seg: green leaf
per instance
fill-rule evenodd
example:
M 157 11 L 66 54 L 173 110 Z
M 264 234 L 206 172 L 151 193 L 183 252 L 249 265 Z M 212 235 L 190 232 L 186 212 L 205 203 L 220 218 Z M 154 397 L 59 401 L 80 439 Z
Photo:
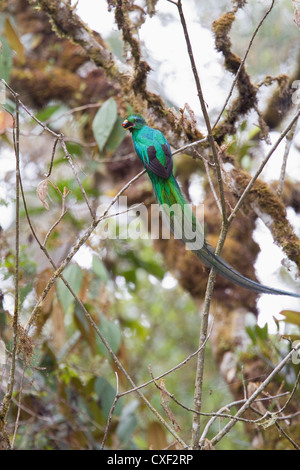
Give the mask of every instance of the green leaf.
M 136 269 L 126 269 L 121 271 L 121 275 L 124 277 L 127 283 L 131 283 L 136 284 L 137 280 L 136 275 Z
M 163 279 L 165 272 L 164 270 L 155 259 L 142 259 L 139 254 L 134 253 L 136 252 L 130 251 L 126 251 L 128 252 L 119 253 L 120 258 L 123 258 L 131 261 L 134 266 L 134 271 L 138 267 L 143 269 L 149 274 L 151 274 L 161 280 Z
M 254 344 L 261 343 L 259 342 L 264 343 L 268 338 L 268 327 L 267 323 L 262 327 L 257 326 L 259 325 L 249 326 L 245 328 L 247 333 L 251 339 L 253 343 Z
M 7 19 L 6 17 L 4 25 L 4 29 L 5 35 L 8 41 L 11 48 L 16 52 L 21 63 L 24 64 L 24 63 L 26 59 L 25 54 L 25 48 L 20 39 L 16 31 L 12 25 L 8 17 Z
M 0 78 L 2 78 L 7 82 L 9 82 L 10 75 L 12 64 L 12 58 L 11 49 L 8 44 L 8 43 L 4 37 L 0 35 Z
M 81 156 L 83 152 L 82 151 L 82 147 L 79 143 L 75 142 L 66 142 L 66 147 L 69 153 L 73 155 L 75 154 L 76 155 Z
M 90 331 L 88 322 L 84 313 L 81 306 L 76 302 L 73 313 L 74 315 L 74 321 L 78 329 L 82 335 L 84 339 L 88 340 L 88 344 L 90 344 Z
M 100 151 L 103 151 L 104 147 L 107 142 L 110 135 L 113 129 L 115 123 L 117 119 L 117 106 L 116 101 L 112 98 L 106 100 L 96 114 L 93 121 L 92 127 L 95 139 L 98 145 Z
M 119 117 L 118 117 L 113 128 L 104 148 L 105 154 L 109 156 L 111 155 L 115 152 L 122 142 L 126 135 L 122 126 L 123 118 Z
M 268 325 L 267 323 L 262 327 L 257 326 L 259 325 L 255 325 L 255 331 L 257 335 L 258 338 L 262 341 L 266 341 L 268 338 Z
M 92 261 L 92 265 L 94 273 L 103 281 L 106 283 L 108 279 L 108 273 L 106 268 L 102 261 L 98 256 L 94 255 Z
M 63 363 L 60 363 L 59 366 L 59 378 L 67 385 L 69 385 L 70 381 L 74 378 L 77 378 L 78 376 L 76 369 L 67 364 Z
M 26 297 L 31 291 L 33 287 L 33 283 L 29 282 L 24 285 L 24 286 L 20 288 L 20 305 L 22 305 Z
M 50 105 L 48 106 L 37 113 L 36 116 L 40 121 L 44 121 L 49 119 L 52 115 L 60 109 L 60 105 Z
M 256 337 L 254 329 L 252 326 L 246 326 L 245 330 L 252 341 L 254 345 L 255 343 L 256 345 L 257 340 L 256 342 Z
M 97 399 L 101 404 L 101 410 L 106 419 L 107 419 L 116 395 L 116 391 L 108 381 L 103 377 L 98 377 L 95 381 L 94 387 L 94 391 L 97 397 Z M 114 410 L 114 415 L 117 415 L 121 413 L 122 404 L 119 399 Z
M 3 102 L 3 108 L 7 111 L 12 114 L 14 114 L 16 106 L 15 105 L 15 104 L 10 98 L 6 97 L 5 102 L 4 104 Z M 0 65 L 0 69 L 1 71 L 1 67 Z M 0 61 L 1 63 L 1 58 Z
M 100 313 L 100 322 L 99 329 L 113 351 L 114 353 L 118 352 L 121 342 L 122 338 L 121 332 L 118 326 L 114 323 L 108 320 Z M 109 353 L 99 337 L 97 335 L 97 341 L 99 350 L 102 354 L 106 355 Z
M 288 310 L 283 310 L 279 313 L 285 317 L 286 318 L 282 321 L 296 325 L 300 326 L 300 312 L 296 311 Z
M 139 405 L 138 400 L 134 400 L 125 405 L 123 409 L 120 417 L 119 422 L 117 429 L 117 435 L 120 440 L 127 442 L 130 438 L 137 424 L 136 411 Z
M 63 275 L 66 280 L 70 285 L 77 295 L 79 291 L 82 283 L 82 269 L 75 263 L 70 265 L 63 271 Z M 58 297 L 61 304 L 65 313 L 67 312 L 74 301 L 74 298 L 70 291 L 67 288 L 61 279 L 58 279 L 56 288 Z
M 123 59 L 124 49 L 123 44 L 122 35 L 120 31 L 115 31 L 110 34 L 108 38 L 106 38 L 106 42 L 108 45 L 111 52 L 117 57 L 121 60 Z

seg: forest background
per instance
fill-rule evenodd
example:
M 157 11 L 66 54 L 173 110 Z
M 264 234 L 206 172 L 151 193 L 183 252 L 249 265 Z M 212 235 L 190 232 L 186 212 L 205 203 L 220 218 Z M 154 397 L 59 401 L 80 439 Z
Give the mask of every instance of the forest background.
M 260 296 L 235 286 L 206 269 L 177 239 L 122 238 L 127 222 L 128 208 L 118 206 L 119 196 L 127 196 L 128 206 L 143 204 L 149 209 L 154 202 L 151 186 L 133 149 L 131 138 L 122 130 L 122 121 L 131 110 L 144 115 L 150 125 L 163 131 L 174 150 L 175 173 L 186 197 L 195 204 L 204 204 L 207 238 L 240 273 L 267 284 L 299 292 L 300 245 L 299 134 L 297 127 L 300 100 L 299 5 L 289 0 L 265 2 L 226 1 L 142 1 L 107 0 L 107 8 L 115 24 L 110 32 L 101 18 L 96 32 L 82 20 L 83 3 L 53 0 L 2 0 L 0 24 L 0 69 L 1 77 L 0 146 L 1 216 L 0 249 L 0 355 L 1 371 L 0 420 L 1 448 L 24 449 L 299 449 L 299 301 L 282 297 Z M 106 220 L 115 220 L 119 236 L 114 239 L 102 236 Z

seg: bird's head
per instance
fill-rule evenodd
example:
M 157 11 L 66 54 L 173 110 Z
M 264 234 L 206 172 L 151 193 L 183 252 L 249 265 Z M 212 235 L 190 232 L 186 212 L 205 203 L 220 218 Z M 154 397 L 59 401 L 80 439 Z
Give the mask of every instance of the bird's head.
M 138 115 L 131 115 L 126 119 L 124 120 L 122 125 L 124 129 L 129 130 L 131 131 L 141 129 L 144 125 L 145 127 L 146 123 L 143 117 Z

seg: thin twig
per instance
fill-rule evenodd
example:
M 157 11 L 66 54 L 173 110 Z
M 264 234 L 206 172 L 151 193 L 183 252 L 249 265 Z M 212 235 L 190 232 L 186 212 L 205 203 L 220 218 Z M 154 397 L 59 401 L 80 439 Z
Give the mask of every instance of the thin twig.
M 22 394 L 24 382 L 25 372 L 27 365 L 25 361 L 22 372 L 20 387 L 19 389 L 18 408 L 17 415 L 15 424 L 14 428 L 13 439 L 12 437 L 11 449 L 13 450 L 19 423 L 21 408 L 22 408 L 21 404 L 22 400 Z
M 218 123 L 223 113 L 226 108 L 229 101 L 232 95 L 234 89 L 239 77 L 241 71 L 244 66 L 246 60 L 253 43 L 254 39 L 266 18 L 268 16 L 272 9 L 274 5 L 274 0 L 272 0 L 271 5 L 262 18 L 254 32 L 251 38 L 244 56 L 241 62 L 237 71 L 229 92 L 229 93 L 221 110 L 219 114 L 213 127 L 213 131 L 214 130 Z
M 183 366 L 199 353 L 200 350 L 205 347 L 205 345 L 209 338 L 212 329 L 213 323 L 213 319 L 212 321 L 210 330 L 205 341 L 196 351 L 191 354 L 178 364 L 167 371 L 158 376 L 151 380 L 140 385 L 134 389 L 131 389 L 121 393 L 120 396 L 121 397 L 139 389 L 143 388 L 147 386 L 155 381 L 157 381 Z
M 113 164 L 117 162 L 122 162 L 128 160 L 136 159 L 136 154 L 133 152 L 132 152 L 128 154 L 120 157 L 112 158 L 104 158 L 96 159 L 95 157 L 94 161 L 100 164 L 109 163 L 109 164 Z
M 67 210 L 65 206 L 66 200 L 66 198 L 70 192 L 65 187 L 63 193 L 62 193 L 56 185 L 54 185 L 60 194 L 62 198 L 62 208 L 61 213 L 59 217 L 53 224 L 48 231 L 46 235 L 43 243 L 44 248 L 50 235 L 54 229 L 60 222 L 64 216 L 67 212 Z M 52 184 L 54 183 L 49 182 Z
M 296 114 L 281 134 L 260 165 L 254 176 L 253 176 L 244 190 L 237 203 L 233 210 L 228 218 L 229 225 L 242 205 L 246 197 L 250 191 L 257 179 L 260 175 L 263 169 L 268 162 L 270 158 L 280 143 L 288 133 L 293 127 L 297 121 L 300 115 L 300 108 Z
M 207 130 L 207 139 L 209 143 L 212 150 L 215 167 L 217 176 L 217 180 L 220 194 L 220 198 L 222 210 L 222 215 L 223 223 L 226 224 L 227 220 L 227 215 L 225 198 L 221 170 L 218 157 L 218 153 L 216 147 L 213 136 L 212 129 L 205 102 L 199 77 L 194 57 L 187 27 L 183 11 L 182 4 L 181 0 L 178 0 L 177 3 L 173 2 L 177 6 L 184 34 L 192 70 L 193 73 L 201 108 L 204 118 Z
M 207 130 L 207 138 L 211 147 L 215 166 L 220 196 L 220 200 L 222 219 L 222 226 L 218 245 L 216 251 L 216 255 L 220 252 L 224 243 L 228 228 L 226 204 L 220 164 L 217 150 L 213 136 L 212 129 L 205 102 L 199 77 L 197 70 L 187 27 L 182 7 L 182 1 L 178 0 L 176 4 L 183 29 L 188 52 L 195 81 L 198 95 Z M 199 413 L 195 413 L 193 420 L 192 435 L 192 442 L 191 447 L 197 450 L 200 434 L 200 413 L 202 405 L 202 389 L 204 369 L 205 348 L 201 348 L 197 357 L 197 365 L 194 398 L 194 409 Z M 212 268 L 209 275 L 204 302 L 200 332 L 199 341 L 200 346 L 206 342 L 208 327 L 208 322 L 211 300 L 215 282 L 216 272 L 214 268 Z
M 193 418 L 192 437 L 191 447 L 195 450 L 198 448 L 200 433 L 201 416 L 200 412 L 202 407 L 202 392 L 204 368 L 205 352 L 205 348 L 201 349 L 197 357 L 197 363 L 195 384 L 194 401 L 194 408 L 197 413 L 195 413 Z M 214 268 L 211 268 L 209 276 L 205 296 L 200 329 L 199 342 L 200 346 L 206 342 L 209 317 L 209 313 L 212 295 L 214 287 L 215 282 L 216 272 Z
M 227 425 L 225 425 L 223 429 L 211 440 L 211 444 L 214 445 L 220 441 L 232 428 L 236 423 L 236 418 L 240 417 L 250 406 L 259 395 L 267 386 L 280 371 L 291 358 L 296 351 L 300 350 L 300 343 L 298 343 L 273 370 L 266 379 L 255 391 L 248 399 L 245 403 L 232 418 Z
M 54 157 L 57 144 L 59 140 L 59 138 L 58 136 L 55 140 L 52 151 L 50 163 L 48 173 L 44 176 L 47 178 L 49 178 L 51 174 L 53 165 Z
M 277 190 L 276 192 L 279 197 L 281 197 L 284 185 L 288 157 L 293 140 L 297 125 L 297 121 L 293 126 L 289 132 L 286 137 L 286 141 L 284 153 L 282 163 L 280 175 Z
M 109 428 L 111 423 L 112 417 L 113 414 L 119 398 L 120 397 L 119 392 L 119 383 L 118 376 L 117 372 L 115 372 L 116 378 L 116 394 L 108 416 L 105 429 L 104 434 L 101 445 L 100 449 L 103 450 L 107 437 Z
M 172 155 L 183 152 L 184 150 L 193 149 L 193 147 L 194 147 L 202 143 L 204 143 L 208 141 L 208 138 L 206 137 L 204 138 L 203 138 L 194 142 L 187 144 L 179 148 L 174 151 L 173 151 Z
M 69 140 L 62 135 L 64 134 L 59 134 L 55 132 L 44 123 L 37 118 L 27 107 L 19 98 L 17 93 L 8 85 L 4 79 L 0 79 L 0 80 L 4 85 L 10 92 L 18 102 L 18 106 L 21 106 L 24 110 L 37 124 L 43 128 L 43 130 L 49 133 L 55 137 L 60 143 L 66 157 L 71 167 L 84 198 L 93 220 L 95 220 L 95 213 L 91 206 L 89 202 L 85 191 L 79 177 L 72 160 L 72 158 L 67 149 L 66 145 L 65 140 Z M 51 171 L 53 162 L 55 147 L 56 149 L 57 142 L 56 142 L 53 149 L 51 158 L 50 169 Z
M 296 380 L 290 395 L 288 400 L 286 402 L 277 413 L 282 413 L 289 404 L 293 396 L 296 392 L 298 387 L 298 385 L 300 381 L 300 369 L 296 378 Z
M 19 99 L 19 95 L 9 86 L 5 80 L 1 78 L 0 80 L 4 85 L 10 92 L 15 99 L 18 99 L 18 106 L 22 107 L 27 114 L 40 126 L 45 130 L 57 138 L 60 138 L 60 134 L 56 133 L 56 132 L 49 128 L 32 113 L 23 102 Z
M 216 171 L 218 185 L 220 196 L 220 200 L 222 219 L 222 227 L 216 251 L 216 255 L 220 252 L 224 243 L 228 228 L 228 224 L 225 197 L 219 158 L 213 136 L 212 129 L 205 102 L 199 77 L 194 58 L 191 44 L 182 6 L 181 0 L 176 2 L 170 1 L 177 6 L 184 33 L 185 39 L 193 73 L 201 108 L 204 118 L 207 130 L 207 138 L 211 148 Z M 197 450 L 200 434 L 200 413 L 202 405 L 202 390 L 204 367 L 205 348 L 201 348 L 197 357 L 197 365 L 194 398 L 194 409 L 199 413 L 195 413 L 193 420 L 192 433 L 192 442 L 191 447 Z M 199 347 L 206 342 L 208 331 L 208 322 L 211 300 L 215 282 L 216 272 L 214 268 L 211 269 L 208 280 L 205 297 L 199 339 Z
M 89 104 L 78 106 L 68 110 L 62 113 L 57 116 L 51 117 L 44 121 L 44 124 L 49 125 L 49 124 L 58 120 L 62 118 L 73 114 L 77 112 L 87 110 L 85 109 L 97 108 L 101 107 L 102 104 L 100 103 L 89 103 Z
M 289 436 L 280 424 L 276 421 L 275 420 L 275 425 L 277 428 L 279 432 L 279 436 L 282 433 L 285 437 L 291 444 L 295 449 L 299 451 L 300 450 L 300 446 Z
M 213 185 L 212 179 L 210 175 L 210 170 L 208 161 L 204 158 L 201 157 L 201 155 L 196 148 L 193 148 L 193 150 L 203 163 L 205 167 L 207 178 L 213 195 L 216 202 L 218 208 L 221 214 L 222 214 L 222 208 L 221 203 L 215 190 L 214 183 Z
M 256 420 L 248 420 L 252 423 L 261 425 L 264 428 L 268 427 L 274 424 L 278 430 L 280 435 L 282 433 L 291 444 L 296 450 L 300 450 L 300 448 L 296 442 L 289 436 L 277 421 L 290 419 L 296 417 L 300 412 L 293 413 L 292 415 L 288 415 L 278 416 L 288 405 L 293 397 L 297 389 L 299 381 L 300 375 L 300 370 L 297 377 L 297 378 L 292 391 L 289 395 L 289 397 L 285 404 L 279 409 L 275 413 L 268 410 L 263 414 L 257 409 L 250 405 L 249 409 L 262 416 Z
M 183 448 L 188 448 L 187 444 L 181 439 L 173 429 L 162 417 L 142 393 L 141 391 L 137 389 L 136 385 L 119 360 L 113 351 L 106 339 L 101 332 L 90 314 L 70 285 L 63 276 L 62 272 L 79 249 L 84 244 L 98 224 L 103 218 L 107 217 L 108 212 L 118 198 L 130 185 L 144 174 L 146 170 L 143 170 L 124 186 L 113 199 L 99 218 L 93 222 L 80 239 L 73 247 L 65 259 L 57 269 L 57 267 L 46 249 L 41 243 L 38 238 L 31 223 L 28 212 L 26 207 L 26 203 L 22 185 L 21 188 L 26 215 L 33 234 L 38 244 L 49 260 L 56 271 L 49 280 L 43 292 L 38 300 L 24 329 L 27 334 L 34 323 L 38 312 L 38 308 L 45 298 L 57 278 L 60 277 L 72 295 L 83 311 L 87 319 L 97 334 L 108 351 L 110 355 L 119 368 L 123 373 L 131 385 L 142 400 L 161 423 L 162 425 L 166 427 L 176 440 L 180 443 Z
M 95 220 L 95 212 L 90 205 L 88 198 L 82 184 L 77 172 L 73 163 L 72 158 L 67 149 L 66 144 L 64 140 L 62 134 L 59 138 L 61 146 L 62 146 L 65 156 L 67 159 L 71 167 L 78 184 L 80 188 L 86 203 L 91 215 L 93 220 Z
M 201 413 L 205 416 L 212 416 L 210 420 L 206 424 L 199 441 L 200 447 L 203 445 L 209 430 L 212 425 L 216 419 L 222 417 L 231 419 L 234 416 L 224 412 L 224 411 L 233 407 L 245 404 L 247 401 L 246 397 L 245 399 L 238 400 L 223 406 L 216 412 L 212 413 Z M 260 398 L 256 398 L 254 403 L 259 402 L 268 401 L 279 398 L 288 394 L 289 396 L 289 392 L 284 392 L 280 394 L 273 396 L 269 396 Z M 235 416 L 236 421 L 242 421 L 247 423 L 258 424 L 263 419 L 261 418 L 255 420 L 238 417 Z
M 15 100 L 16 108 L 15 112 L 16 116 L 13 120 L 14 124 L 14 145 L 16 164 L 15 176 L 16 178 L 16 187 L 15 192 L 16 196 L 15 213 L 15 261 L 14 284 L 14 304 L 13 327 L 13 342 L 11 364 L 9 376 L 5 395 L 0 406 L 0 431 L 3 432 L 7 414 L 9 410 L 11 402 L 15 380 L 16 356 L 17 356 L 18 338 L 19 312 L 19 253 L 20 243 L 19 239 L 20 235 L 20 159 L 19 136 L 19 98 L 17 94 L 15 94 Z
M 110 202 L 107 207 L 104 211 L 101 216 L 94 220 L 77 242 L 75 244 L 69 252 L 67 256 L 61 263 L 59 267 L 55 267 L 56 270 L 52 276 L 49 280 L 45 288 L 37 302 L 29 318 L 25 327 L 25 331 L 28 332 L 35 322 L 37 316 L 39 307 L 47 295 L 56 280 L 62 273 L 71 260 L 81 247 L 88 239 L 98 225 L 107 215 L 110 209 L 127 188 L 134 182 L 144 174 L 146 170 L 143 170 L 126 184 Z M 42 244 L 38 241 L 42 250 L 42 251 L 46 251 Z M 32 223 L 30 228 L 33 230 Z
M 196 65 L 195 61 L 188 31 L 183 11 L 181 0 L 178 0 L 177 5 L 178 10 L 183 30 L 191 65 L 192 70 L 194 77 L 201 108 L 205 122 L 207 130 L 207 139 L 210 145 L 213 155 L 213 159 L 215 164 L 219 189 L 220 193 L 220 197 L 222 209 L 222 215 L 223 221 L 225 224 L 227 220 L 226 211 L 226 206 L 223 183 L 222 178 L 221 170 L 219 162 L 218 154 L 213 135 L 209 117 L 206 107 L 206 103 L 203 94 L 201 84 Z

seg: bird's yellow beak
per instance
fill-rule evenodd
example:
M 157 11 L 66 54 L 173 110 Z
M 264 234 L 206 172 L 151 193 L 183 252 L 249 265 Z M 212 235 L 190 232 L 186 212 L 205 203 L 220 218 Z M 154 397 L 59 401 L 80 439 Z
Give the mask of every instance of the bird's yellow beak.
M 122 125 L 124 129 L 131 129 L 129 128 L 133 127 L 134 123 L 127 120 L 127 119 L 125 120 L 124 120 Z

